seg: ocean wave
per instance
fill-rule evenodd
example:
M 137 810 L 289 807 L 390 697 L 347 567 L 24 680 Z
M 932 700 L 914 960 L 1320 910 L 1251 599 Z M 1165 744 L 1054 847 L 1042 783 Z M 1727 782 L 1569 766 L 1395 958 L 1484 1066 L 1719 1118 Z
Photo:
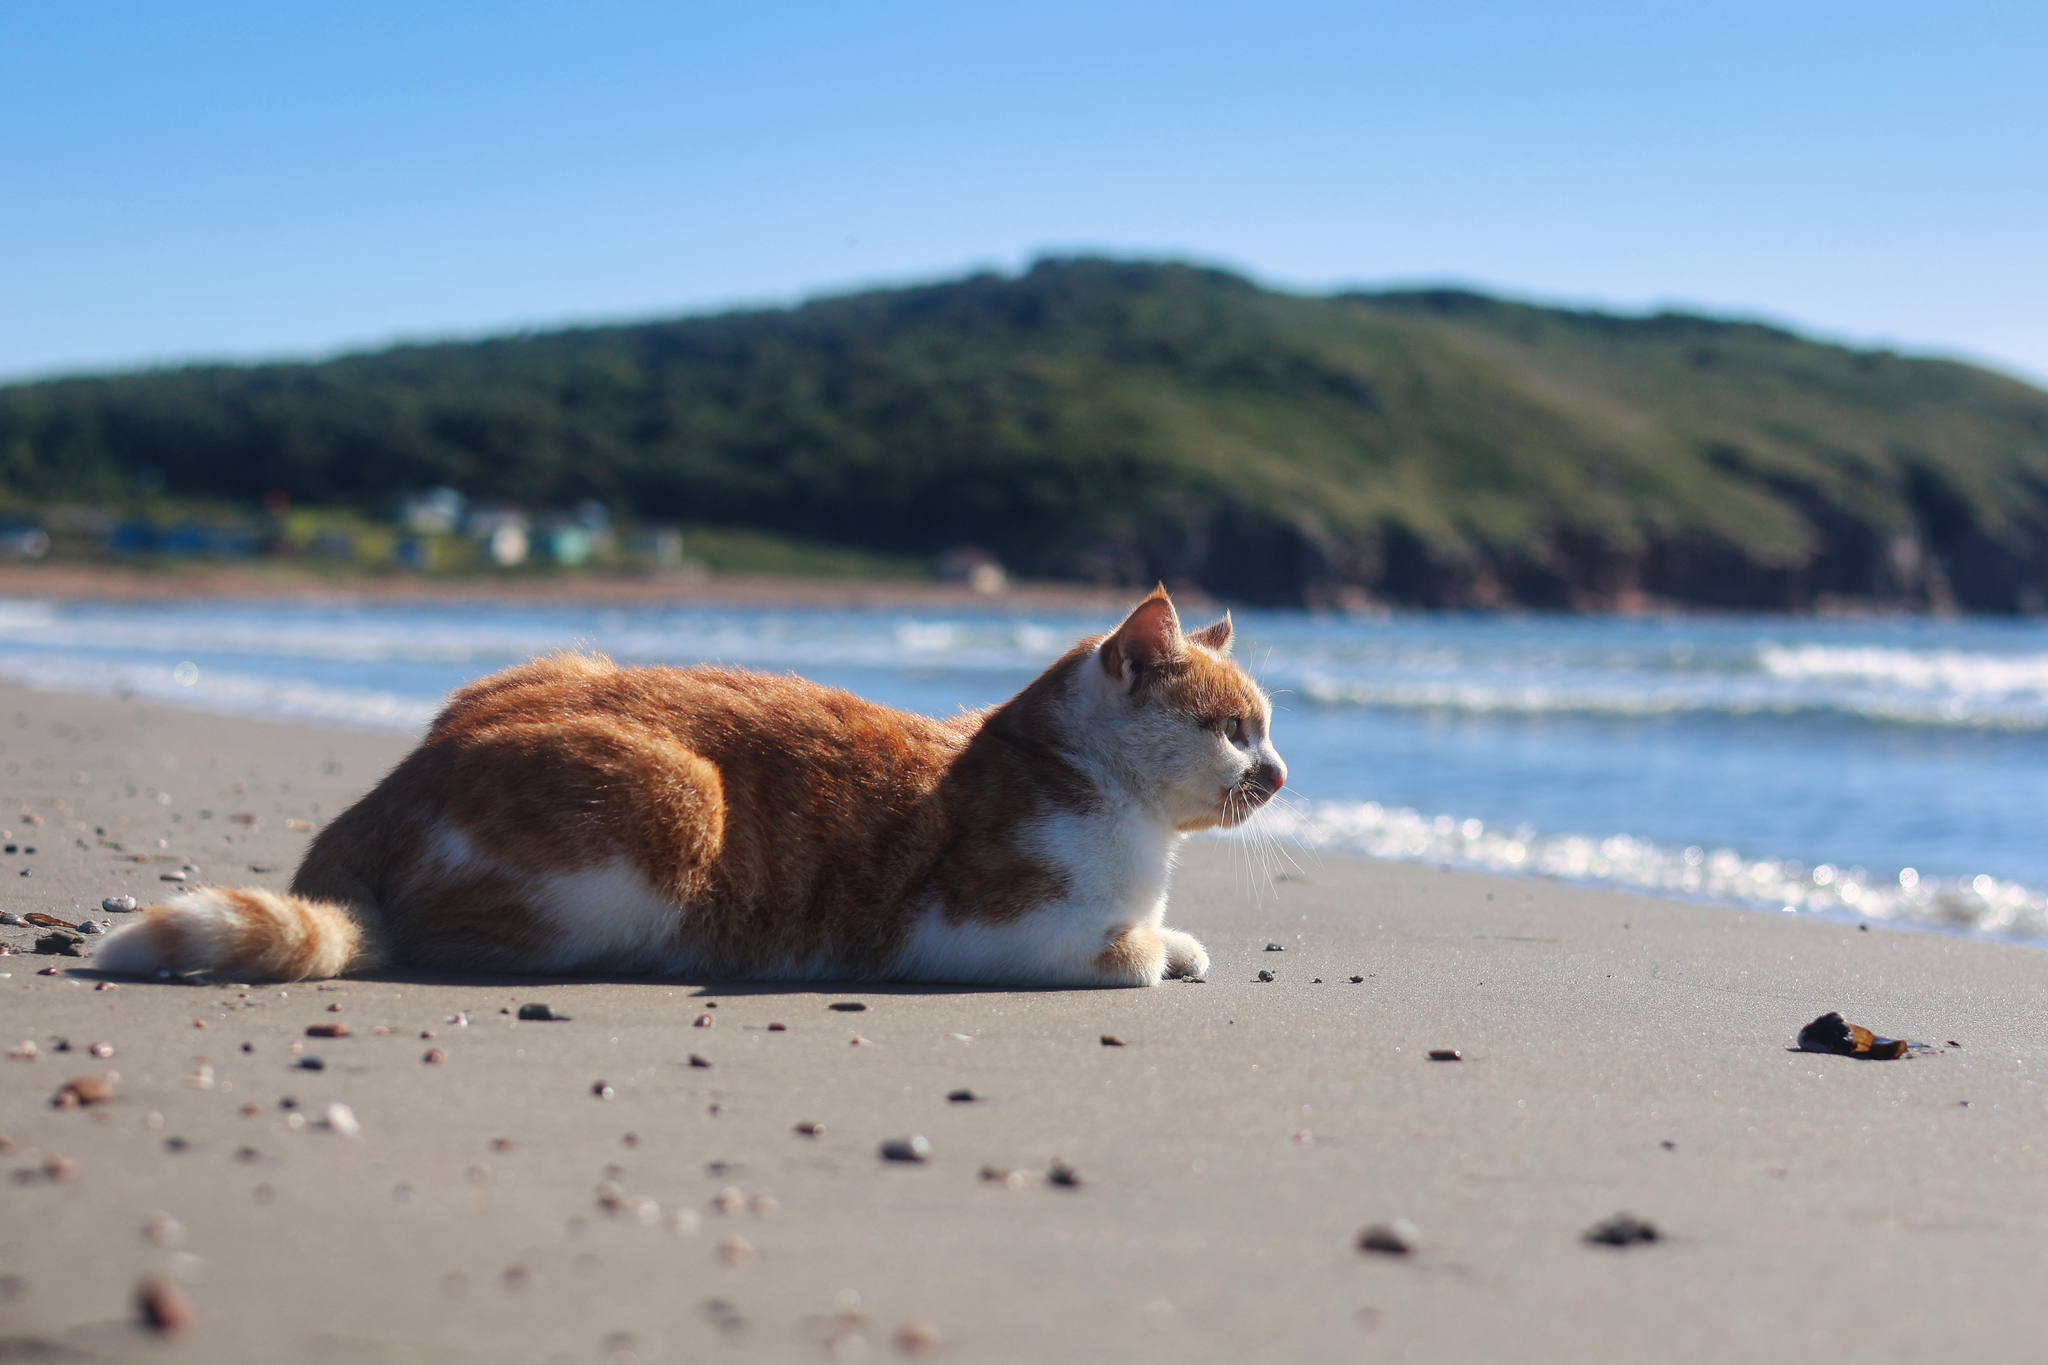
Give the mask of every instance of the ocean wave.
M 1541 835 L 1528 825 L 1509 830 L 1471 818 L 1423 814 L 1411 808 L 1389 809 L 1376 802 L 1324 802 L 1308 805 L 1268 807 L 1232 837 L 1282 840 L 1308 847 L 1357 852 L 1389 860 L 1442 864 L 1499 873 L 1535 875 L 1772 910 L 2028 939 L 2048 939 L 2048 892 L 1990 876 L 1936 878 L 1906 867 L 1881 875 L 1864 868 L 1746 857 L 1729 848 L 1673 847 L 1627 836 Z
M 1491 680 L 1482 678 L 1378 681 L 1344 680 L 1314 674 L 1301 678 L 1297 691 L 1322 705 L 1459 711 L 1477 714 L 1607 716 L 1633 718 L 1705 713 L 1741 716 L 1832 713 L 1880 722 L 1910 725 L 2032 731 L 2048 729 L 2048 695 L 2013 692 L 1973 694 L 1774 685 L 1765 679 L 1738 675 L 1681 680 L 1661 678 Z
M 308 720 L 347 728 L 422 733 L 440 705 L 386 692 L 325 686 L 298 679 L 282 679 L 200 669 L 187 663 L 174 666 L 135 664 L 113 667 L 95 662 L 32 655 L 0 654 L 0 679 L 37 689 L 78 694 L 142 698 L 218 714 Z
M 1773 677 L 1797 681 L 1853 679 L 1909 689 L 1968 697 L 2014 697 L 2048 703 L 2048 654 L 2003 655 L 1953 650 L 1924 650 L 1803 644 L 1795 646 L 1764 645 L 1758 652 L 1759 665 Z

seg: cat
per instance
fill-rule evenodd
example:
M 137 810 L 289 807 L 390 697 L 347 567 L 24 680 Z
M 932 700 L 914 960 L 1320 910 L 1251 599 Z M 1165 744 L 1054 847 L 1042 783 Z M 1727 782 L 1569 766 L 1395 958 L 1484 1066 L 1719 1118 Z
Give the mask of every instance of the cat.
M 1162 926 L 1174 849 L 1188 832 L 1241 823 L 1283 787 L 1287 769 L 1271 743 L 1269 699 L 1231 657 L 1231 618 L 1186 634 L 1162 585 L 1108 635 L 1083 640 L 1007 704 L 943 721 L 906 714 L 801 679 L 718 668 L 622 668 L 601 657 L 564 653 L 503 671 L 456 692 L 415 751 L 314 839 L 288 893 L 215 886 L 187 891 L 106 937 L 94 965 L 125 974 L 212 972 L 247 979 L 302 980 L 394 967 L 522 973 L 642 973 L 724 979 L 830 979 L 1042 986 L 1140 986 L 1207 973 L 1210 958 L 1194 936 Z

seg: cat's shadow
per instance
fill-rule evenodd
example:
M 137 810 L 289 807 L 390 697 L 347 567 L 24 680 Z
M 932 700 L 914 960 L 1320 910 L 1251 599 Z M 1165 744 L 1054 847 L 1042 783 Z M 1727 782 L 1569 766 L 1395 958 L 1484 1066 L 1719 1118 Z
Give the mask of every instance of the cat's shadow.
M 725 981 L 699 977 L 590 973 L 542 975 L 387 969 L 336 978 L 337 983 L 357 982 L 436 987 L 517 987 L 538 992 L 566 986 L 639 985 L 689 989 L 693 998 L 709 999 L 760 996 L 885 996 L 970 995 L 1096 989 L 1088 987 L 1038 987 L 841 980 L 753 980 Z M 153 980 L 81 967 L 64 972 L 69 978 L 133 986 L 249 986 L 230 975 L 193 974 Z M 261 987 L 319 987 L 335 983 L 263 983 Z

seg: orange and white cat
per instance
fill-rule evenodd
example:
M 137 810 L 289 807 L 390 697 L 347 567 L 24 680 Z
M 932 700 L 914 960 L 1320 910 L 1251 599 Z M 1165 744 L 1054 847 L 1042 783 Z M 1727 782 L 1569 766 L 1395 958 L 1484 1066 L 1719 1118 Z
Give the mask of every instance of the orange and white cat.
M 212 971 L 248 978 L 309 979 L 392 966 L 529 973 L 653 973 L 723 979 L 844 979 L 1077 986 L 1147 985 L 1206 973 L 1210 959 L 1194 936 L 1162 926 L 1174 849 L 1187 832 L 1240 823 L 1284 785 L 1286 770 L 1269 737 L 1270 703 L 1230 657 L 1231 620 L 1185 635 L 1162 587 L 1107 636 L 1084 640 L 1006 705 L 942 722 L 895 711 L 801 679 L 721 669 L 621 668 L 602 658 L 565 654 L 506 670 L 455 693 L 419 747 L 314 840 L 288 894 L 213 886 L 184 893 L 107 937 L 94 959 L 100 969 L 132 973 Z

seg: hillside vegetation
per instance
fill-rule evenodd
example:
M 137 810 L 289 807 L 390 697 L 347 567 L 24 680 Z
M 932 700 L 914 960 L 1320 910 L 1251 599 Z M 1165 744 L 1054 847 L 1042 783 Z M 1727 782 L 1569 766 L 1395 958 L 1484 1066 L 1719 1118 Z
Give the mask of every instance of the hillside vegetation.
M 446 484 L 474 497 L 560 507 L 591 496 L 641 519 L 749 527 L 901 556 L 978 542 L 1024 573 L 1145 585 L 1160 577 L 1247 602 L 1601 607 L 1649 598 L 1713 606 L 1804 609 L 1833 602 L 2031 612 L 2048 603 L 2048 393 L 1967 365 L 1824 345 L 1766 326 L 1677 315 L 1634 318 L 1542 308 L 1448 290 L 1301 298 L 1202 268 L 1080 259 L 1043 261 L 1024 274 L 863 293 L 777 310 L 393 349 L 319 363 L 199 367 L 0 388 L 0 482 L 38 502 L 126 497 L 145 469 L 179 495 L 253 500 L 280 487 L 297 500 L 388 514 L 394 492 Z

